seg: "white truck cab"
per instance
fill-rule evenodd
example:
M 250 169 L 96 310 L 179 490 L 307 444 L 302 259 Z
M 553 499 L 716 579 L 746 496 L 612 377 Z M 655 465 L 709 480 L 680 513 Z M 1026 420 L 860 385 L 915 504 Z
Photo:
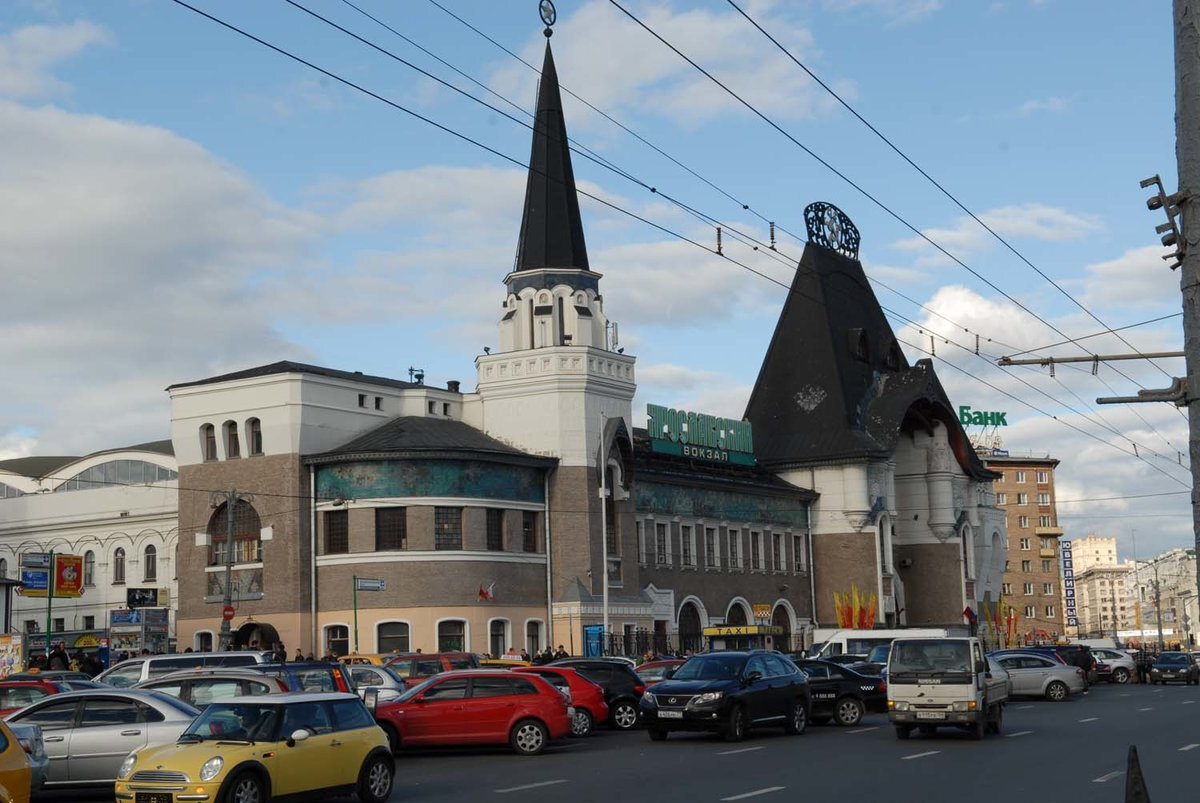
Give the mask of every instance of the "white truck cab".
M 898 638 L 893 641 L 888 662 L 888 714 L 899 739 L 907 739 L 915 726 L 925 733 L 932 733 L 939 727 L 956 727 L 968 731 L 974 739 L 982 739 L 986 731 L 1000 733 L 1002 710 L 1008 696 L 1008 678 L 991 673 L 979 638 L 948 638 Z

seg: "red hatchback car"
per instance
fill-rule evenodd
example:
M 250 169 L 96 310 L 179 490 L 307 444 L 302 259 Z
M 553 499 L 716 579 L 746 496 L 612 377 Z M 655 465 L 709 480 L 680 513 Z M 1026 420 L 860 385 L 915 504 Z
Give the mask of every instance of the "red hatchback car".
M 592 731 L 596 722 L 606 722 L 608 717 L 608 706 L 604 698 L 604 691 L 599 685 L 585 678 L 573 669 L 567 667 L 545 666 L 517 667 L 510 671 L 518 673 L 539 675 L 558 688 L 565 686 L 570 693 L 571 705 L 574 711 L 571 732 L 572 736 L 586 736 Z
M 57 682 L 41 680 L 0 681 L 0 716 L 6 715 L 39 700 L 48 695 L 70 690 L 70 688 Z
M 520 755 L 534 755 L 541 752 L 551 740 L 563 738 L 571 732 L 572 718 L 565 696 L 540 677 L 501 670 L 456 670 L 438 675 L 410 689 L 395 701 L 378 704 L 374 717 L 387 735 L 394 753 L 400 747 L 427 746 L 456 746 L 486 744 L 508 744 Z

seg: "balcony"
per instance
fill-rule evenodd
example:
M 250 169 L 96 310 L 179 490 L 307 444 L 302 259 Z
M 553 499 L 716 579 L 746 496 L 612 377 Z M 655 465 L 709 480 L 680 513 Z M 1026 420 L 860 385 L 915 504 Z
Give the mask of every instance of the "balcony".
M 1052 527 L 1043 527 L 1039 526 L 1034 528 L 1035 535 L 1040 536 L 1060 536 L 1064 533 L 1063 528 L 1058 526 Z
M 1050 548 L 1043 548 L 1039 550 L 1039 556 L 1042 558 L 1052 558 L 1057 556 L 1057 550 Z

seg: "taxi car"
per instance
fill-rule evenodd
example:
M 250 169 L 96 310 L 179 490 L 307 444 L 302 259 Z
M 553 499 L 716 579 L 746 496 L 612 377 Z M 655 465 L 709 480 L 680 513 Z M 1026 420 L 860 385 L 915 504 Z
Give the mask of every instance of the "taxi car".
M 25 751 L 17 738 L 6 724 L 0 723 L 0 798 L 8 803 L 28 803 L 31 794 L 32 774 L 30 763 Z
M 857 726 L 866 713 L 887 713 L 887 683 L 880 677 L 866 675 L 839 664 L 823 660 L 795 659 L 794 663 L 808 676 L 812 699 L 812 723 L 823 724 L 833 719 L 840 726 Z
M 240 697 L 213 703 L 171 744 L 130 753 L 120 767 L 115 786 L 116 800 L 134 803 L 177 803 L 184 801 L 235 803 L 264 803 L 275 798 L 318 799 L 354 792 L 363 803 L 382 803 L 391 795 L 395 768 L 386 737 L 361 699 L 352 693 L 290 693 Z

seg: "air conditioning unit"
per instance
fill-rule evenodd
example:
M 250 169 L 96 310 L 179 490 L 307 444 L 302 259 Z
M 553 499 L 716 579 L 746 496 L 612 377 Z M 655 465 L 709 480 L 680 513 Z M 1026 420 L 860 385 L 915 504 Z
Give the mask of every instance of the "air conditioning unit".
M 910 558 L 903 558 L 898 561 L 898 565 L 902 568 L 910 568 L 913 564 L 913 560 Z

